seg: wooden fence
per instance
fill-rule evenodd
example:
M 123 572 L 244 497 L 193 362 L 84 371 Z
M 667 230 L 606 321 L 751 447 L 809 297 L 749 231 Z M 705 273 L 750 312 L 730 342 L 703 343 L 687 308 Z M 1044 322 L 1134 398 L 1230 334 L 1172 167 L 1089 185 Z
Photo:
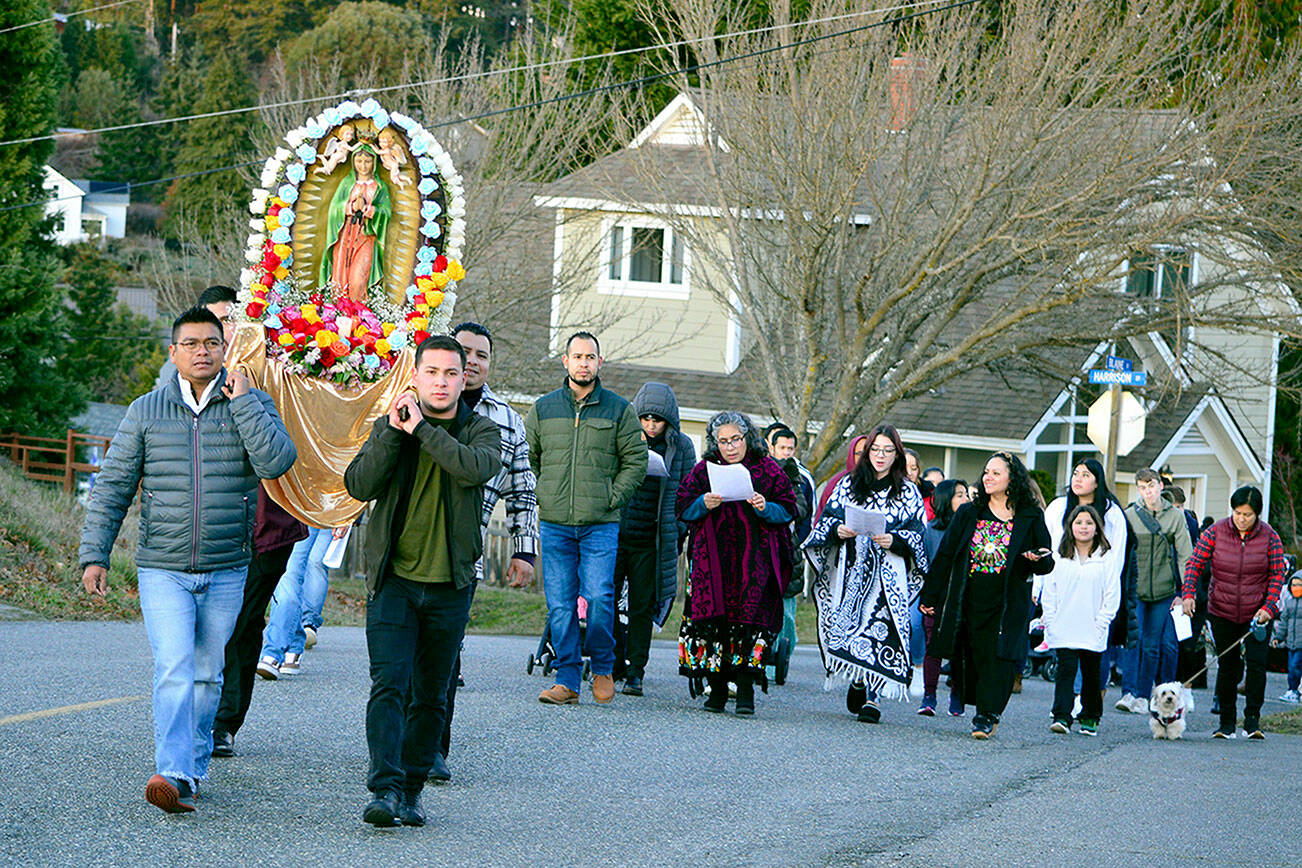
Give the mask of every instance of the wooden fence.
M 98 473 L 99 464 L 81 460 L 98 446 L 100 461 L 107 449 L 111 438 L 81 433 L 68 429 L 64 439 L 11 434 L 0 437 L 0 450 L 6 451 L 11 461 L 21 469 L 26 478 L 36 481 L 59 484 L 67 494 L 75 493 L 78 473 Z

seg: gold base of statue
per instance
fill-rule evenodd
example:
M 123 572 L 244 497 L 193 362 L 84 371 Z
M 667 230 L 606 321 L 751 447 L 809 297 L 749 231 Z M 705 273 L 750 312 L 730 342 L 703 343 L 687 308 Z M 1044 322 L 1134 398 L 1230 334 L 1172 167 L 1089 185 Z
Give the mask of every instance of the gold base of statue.
M 332 528 L 351 524 L 367 505 L 352 498 L 344 488 L 343 472 L 370 435 L 374 419 L 386 414 L 396 397 L 409 386 L 414 366 L 414 350 L 409 346 L 399 356 L 393 368 L 382 379 L 345 391 L 324 380 L 288 373 L 280 361 L 267 358 L 264 329 L 256 323 L 240 324 L 227 357 L 227 368 L 244 370 L 253 386 L 270 394 L 298 451 L 298 458 L 290 471 L 280 478 L 262 481 L 268 495 L 294 517 L 316 528 Z

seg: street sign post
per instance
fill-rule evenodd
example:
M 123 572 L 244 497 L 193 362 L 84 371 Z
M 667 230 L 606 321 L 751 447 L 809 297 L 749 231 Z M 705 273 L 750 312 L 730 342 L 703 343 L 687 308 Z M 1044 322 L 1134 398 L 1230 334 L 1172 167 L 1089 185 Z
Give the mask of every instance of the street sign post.
M 1108 355 L 1105 360 L 1105 366 L 1108 370 L 1117 371 L 1129 372 L 1133 370 L 1133 362 L 1125 358 L 1112 355 Z
M 1088 383 L 1101 385 L 1141 387 L 1146 386 L 1147 374 L 1143 371 L 1099 369 L 1091 369 L 1088 374 Z

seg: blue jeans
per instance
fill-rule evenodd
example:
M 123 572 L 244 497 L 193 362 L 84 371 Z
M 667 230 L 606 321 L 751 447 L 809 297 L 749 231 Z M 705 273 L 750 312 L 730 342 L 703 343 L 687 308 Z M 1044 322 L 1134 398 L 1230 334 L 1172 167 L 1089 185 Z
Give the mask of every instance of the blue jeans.
M 1302 681 L 1302 648 L 1297 649 L 1289 649 L 1287 656 L 1287 677 L 1288 689 L 1294 691 L 1298 691 Z
M 540 521 L 541 548 L 544 590 L 549 612 L 548 621 L 551 642 L 556 653 L 554 664 L 557 674 L 557 683 L 577 692 L 581 681 L 582 653 L 576 606 L 580 594 L 587 600 L 586 648 L 594 675 L 610 675 L 614 666 L 614 646 L 613 629 L 615 610 L 613 587 L 619 528 L 618 522 L 587 525 L 563 525 Z
M 206 780 L 212 745 L 212 727 L 221 693 L 225 648 L 242 606 L 247 567 L 203 573 L 191 573 L 141 567 L 138 572 L 139 601 L 154 660 L 153 705 L 156 771 L 163 776 L 191 782 Z
M 915 666 L 921 665 L 926 653 L 926 639 L 923 626 L 923 616 L 919 609 L 920 599 L 915 599 L 909 608 L 910 630 L 910 642 L 909 640 L 911 662 Z
M 304 650 L 306 638 L 303 628 L 304 623 L 314 627 L 320 626 L 320 613 L 328 586 L 328 575 L 323 560 L 332 539 L 331 529 L 309 528 L 309 535 L 294 545 L 286 569 L 273 594 L 269 618 L 264 633 L 264 642 L 260 657 L 270 657 L 279 663 L 284 661 L 285 652 L 301 654 Z
M 1152 602 L 1137 600 L 1137 617 L 1140 623 L 1139 664 L 1138 679 L 1134 695 L 1139 698 L 1149 698 L 1153 685 L 1173 681 L 1176 676 L 1179 652 L 1174 623 L 1169 614 L 1174 596 Z

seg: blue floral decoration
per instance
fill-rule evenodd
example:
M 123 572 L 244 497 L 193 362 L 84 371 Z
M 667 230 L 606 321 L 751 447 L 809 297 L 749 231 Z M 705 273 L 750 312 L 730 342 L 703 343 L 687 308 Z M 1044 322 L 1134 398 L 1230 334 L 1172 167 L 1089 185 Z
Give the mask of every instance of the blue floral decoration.
M 305 179 L 306 171 L 304 162 L 295 162 L 286 168 L 286 179 L 293 183 L 299 184 Z
M 406 290 L 406 298 L 409 303 L 413 301 L 415 296 L 418 291 L 417 287 L 414 285 L 409 285 Z
M 425 177 L 418 183 L 418 192 L 422 195 L 427 196 L 438 190 L 438 184 L 432 177 Z
M 390 116 L 383 108 L 379 108 L 372 116 L 372 120 L 377 132 L 390 125 Z
M 343 117 L 348 118 L 357 116 L 360 112 L 360 108 L 357 103 L 351 100 L 347 100 L 338 106 L 338 110 Z
M 414 155 L 419 156 L 427 153 L 431 145 L 431 141 L 427 135 L 422 133 L 416 135 L 412 140 L 410 144 L 410 150 Z
M 342 121 L 343 117 L 342 113 L 338 107 L 331 107 L 323 110 L 322 117 L 326 127 L 332 127 L 337 125 Z
M 289 293 L 293 289 L 288 280 L 281 280 L 273 284 L 273 291 L 283 296 Z
M 392 349 L 400 350 L 407 345 L 407 334 L 402 331 L 393 331 L 387 339 Z
M 369 354 L 364 357 L 364 363 L 367 368 L 378 368 L 380 364 L 380 359 L 377 355 Z
M 290 242 L 291 236 L 289 229 L 283 226 L 273 231 L 270 238 L 274 244 L 286 244 Z
M 437 253 L 433 247 L 427 246 L 422 246 L 417 251 L 416 257 L 418 261 L 424 262 L 428 261 L 432 262 L 437 255 Z
M 290 227 L 294 224 L 295 218 L 293 211 L 287 208 L 282 208 L 280 212 L 278 213 L 277 218 L 281 226 L 286 227 Z
M 263 323 L 265 326 L 273 329 L 278 329 L 282 327 L 282 323 L 278 317 L 274 315 L 271 315 L 264 318 Z
M 295 152 L 296 156 L 305 163 L 311 163 L 315 161 L 317 154 L 315 147 L 307 142 L 299 145 Z
M 373 98 L 367 98 L 360 106 L 358 110 L 362 116 L 373 118 L 376 111 L 380 110 L 380 104 Z
M 421 174 L 425 176 L 432 176 L 437 174 L 437 165 L 434 159 L 430 157 L 422 157 L 418 160 L 418 164 Z
M 421 233 L 431 239 L 436 239 L 441 236 L 442 230 L 438 223 L 433 220 L 428 220 L 421 228 Z
M 304 124 L 305 135 L 311 139 L 320 139 L 325 133 L 325 126 L 314 118 Z
M 298 200 L 298 190 L 295 185 L 286 183 L 277 190 L 277 194 L 284 202 L 292 204 Z
M 421 216 L 427 220 L 431 220 L 437 217 L 441 212 L 441 206 L 436 202 L 431 200 L 427 200 L 422 203 L 421 210 Z
M 414 274 L 417 276 L 429 276 L 432 272 L 432 263 L 428 262 L 418 262 L 414 269 Z

